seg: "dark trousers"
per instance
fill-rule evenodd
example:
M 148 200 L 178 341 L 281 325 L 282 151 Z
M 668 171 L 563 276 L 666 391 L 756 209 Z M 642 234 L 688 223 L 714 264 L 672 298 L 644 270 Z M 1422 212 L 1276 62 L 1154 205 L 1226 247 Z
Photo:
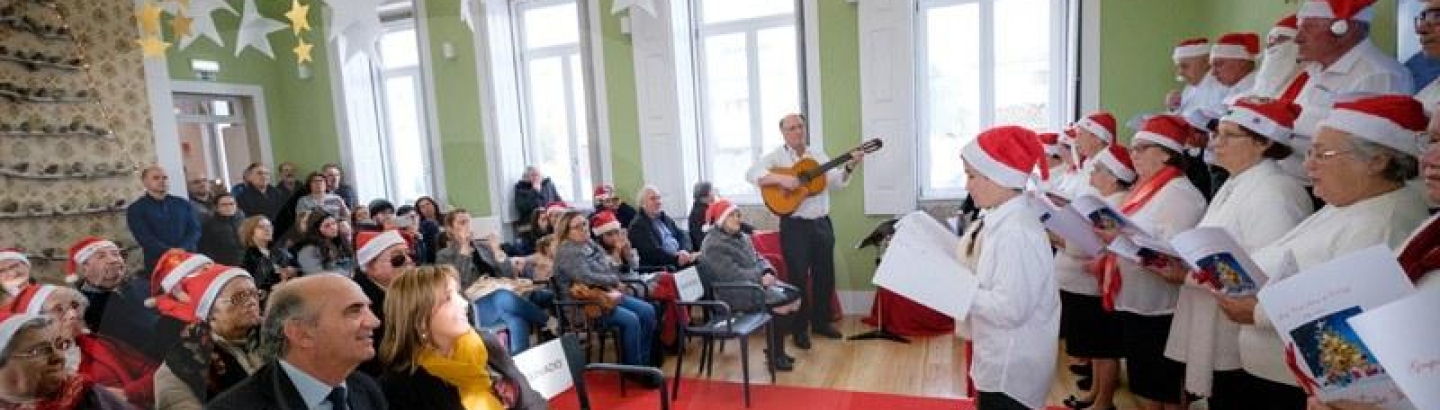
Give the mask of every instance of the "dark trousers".
M 835 241 L 832 224 L 828 216 L 812 220 L 792 217 L 782 217 L 780 221 L 780 235 L 782 250 L 790 282 L 802 289 L 804 302 L 792 329 L 798 333 L 808 331 L 811 326 L 818 327 L 829 326 L 833 317 L 831 303 L 835 288 L 834 245 Z
M 1016 400 L 1003 393 L 997 392 L 978 392 L 976 403 L 976 410 L 1030 410 L 1029 408 Z
M 1229 408 L 1263 409 L 1272 410 L 1302 410 L 1307 408 L 1307 395 L 1304 390 L 1298 387 L 1272 381 L 1253 375 L 1242 370 L 1231 379 L 1227 380 L 1226 393 L 1235 397 L 1243 398 L 1245 402 L 1243 407 L 1237 407 L 1224 403 L 1220 404 Z M 1217 379 L 1214 386 L 1217 390 L 1222 387 L 1221 381 Z M 1212 409 L 1221 409 L 1225 408 L 1212 405 Z M 1221 395 L 1222 391 L 1215 391 L 1214 394 Z

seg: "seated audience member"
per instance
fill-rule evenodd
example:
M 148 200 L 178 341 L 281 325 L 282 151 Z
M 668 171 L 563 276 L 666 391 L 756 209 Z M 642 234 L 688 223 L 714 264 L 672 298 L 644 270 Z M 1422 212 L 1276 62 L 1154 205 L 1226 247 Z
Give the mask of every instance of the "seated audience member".
M 338 220 L 324 211 L 313 211 L 307 219 L 305 233 L 293 249 L 297 265 L 301 275 L 323 272 L 348 272 L 353 269 L 355 262 L 352 257 L 349 244 L 340 231 Z
M 144 255 L 144 271 L 148 272 L 162 253 L 173 247 L 195 252 L 201 235 L 200 221 L 188 201 L 168 193 L 168 176 L 165 170 L 157 166 L 152 166 L 141 172 L 142 183 L 146 192 L 126 209 L 126 223 L 132 235 L 141 247 Z
M 249 165 L 244 172 L 244 183 L 236 186 L 231 193 L 235 197 L 240 208 L 246 215 L 264 215 L 273 220 L 278 216 L 280 211 L 289 199 L 283 192 L 270 183 L 271 172 L 265 164 L 257 162 Z
M 111 337 L 140 350 L 154 360 L 159 360 L 165 347 L 156 343 L 151 332 L 155 328 L 158 317 L 157 312 L 144 304 L 147 282 L 143 280 L 132 280 L 126 272 L 125 262 L 120 250 L 113 242 L 95 237 L 87 237 L 70 246 L 66 282 L 73 282 L 89 302 L 84 314 L 86 326 L 97 333 Z
M 45 284 L 27 286 L 3 310 L 8 314 L 25 314 L 48 315 L 54 326 L 56 340 L 74 341 L 64 353 L 68 368 L 76 369 L 77 373 L 105 387 L 122 394 L 125 399 L 136 407 L 146 407 L 154 400 L 152 379 L 157 363 L 130 346 L 106 336 L 91 333 L 81 318 L 86 307 L 86 299 L 75 289 Z
M 534 327 L 544 327 L 550 317 L 540 307 L 509 289 L 486 287 L 481 279 L 489 277 L 512 278 L 520 277 L 526 268 L 525 259 L 507 256 L 499 247 L 498 238 L 493 233 L 489 238 L 473 239 L 470 225 L 471 217 L 468 211 L 462 208 L 446 214 L 445 230 L 447 234 L 446 247 L 439 251 L 437 264 L 455 269 L 463 294 L 474 303 L 478 317 L 477 321 L 483 326 L 503 321 L 509 331 L 510 340 L 509 349 L 515 353 L 528 349 L 530 330 Z M 549 294 L 549 290 L 534 290 L 531 295 L 540 298 L 534 292 Z M 552 294 L 541 299 L 554 299 Z
M 262 216 L 253 216 L 248 218 L 241 224 L 240 239 L 245 251 L 240 267 L 250 273 L 260 290 L 268 292 L 274 285 L 294 277 L 298 274 L 298 268 L 293 266 L 294 261 L 287 248 L 272 243 L 274 229 L 269 220 Z
M 167 352 L 164 362 L 154 375 L 155 408 L 159 410 L 201 409 L 206 401 L 240 382 L 258 370 L 265 363 L 259 352 L 260 301 L 263 293 L 257 289 L 254 281 L 244 270 L 222 265 L 214 265 L 190 278 L 186 278 L 178 285 L 188 295 L 192 295 L 189 302 L 171 301 L 187 315 L 194 316 L 194 324 L 185 328 L 180 338 L 181 342 Z
M 681 267 L 691 265 L 694 256 L 689 252 L 690 241 L 667 214 L 662 209 L 661 196 L 655 186 L 645 186 L 638 192 L 638 201 L 641 205 L 641 211 L 628 228 L 628 235 L 630 242 L 639 253 L 640 265 L 645 266 L 670 266 Z
M 31 264 L 28 257 L 22 250 L 13 248 L 0 249 L 0 290 L 5 298 L 12 297 L 18 293 L 20 289 L 29 284 L 34 283 L 31 273 Z
M 530 267 L 532 278 L 537 281 L 547 281 L 551 279 L 553 275 L 554 257 L 556 236 L 552 235 L 548 235 L 538 239 L 536 245 L 537 251 L 528 257 L 528 263 Z
M 343 170 L 336 164 L 331 163 L 323 165 L 320 172 L 325 175 L 327 192 L 340 196 L 344 201 L 346 207 L 357 211 L 361 204 L 358 201 L 353 186 L 345 182 Z
M 369 218 L 369 223 L 362 224 L 358 224 L 354 227 L 357 232 L 368 231 L 374 232 L 397 229 L 395 218 L 397 214 L 397 210 L 393 204 L 389 201 L 384 199 L 374 199 L 367 206 Z
M 516 215 L 529 215 L 533 210 L 555 202 L 562 202 L 563 198 L 559 194 L 551 180 L 543 176 L 536 166 L 528 166 L 522 179 L 515 184 L 513 196 Z
M 297 215 L 302 212 L 312 212 L 316 210 L 321 210 L 336 216 L 341 220 L 348 221 L 350 216 L 349 208 L 345 203 L 343 198 L 326 190 L 326 181 L 325 176 L 319 173 L 311 173 L 306 178 L 306 185 L 296 192 L 296 202 L 294 211 Z
M 629 226 L 629 225 L 637 213 L 636 209 L 629 204 L 623 201 L 621 197 L 617 195 L 615 189 L 610 185 L 600 185 L 595 188 L 593 198 L 596 213 L 607 210 L 615 213 L 616 219 L 620 222 L 621 226 Z
M 436 254 L 440 247 L 439 243 L 442 236 L 442 230 L 443 215 L 440 205 L 432 197 L 423 196 L 415 201 L 416 220 L 419 234 L 418 243 L 423 245 L 417 247 L 423 249 L 417 252 L 418 264 L 433 264 L 436 260 Z
M 400 234 L 394 230 L 383 232 L 363 232 L 358 235 L 356 255 L 356 262 L 360 272 L 354 274 L 353 278 L 363 293 L 371 302 L 370 309 L 374 316 L 384 321 L 383 307 L 387 296 L 387 291 L 403 268 L 414 266 L 413 261 L 409 256 L 409 250 Z M 372 376 L 379 376 L 383 369 L 377 357 L 362 363 L 358 369 Z M 382 334 L 375 334 L 372 340 L 374 349 L 378 349 L 382 340 Z
M 476 331 L 467 318 L 469 304 L 461 293 L 457 273 L 447 265 L 404 269 L 390 287 L 385 309 L 384 339 L 379 352 L 386 371 L 380 380 L 387 401 L 396 407 L 444 410 L 496 409 L 547 409 L 548 402 L 533 390 L 499 341 Z
M 0 313 L 0 407 L 20 409 L 56 409 L 123 410 L 135 409 L 113 390 L 104 387 L 66 367 L 65 353 L 73 344 L 71 340 L 58 339 L 50 317 L 41 314 L 11 313 Z
M 656 335 L 656 312 L 653 305 L 620 291 L 620 281 L 602 249 L 592 241 L 588 229 L 589 224 L 583 214 L 577 211 L 569 211 L 556 222 L 557 231 L 553 278 L 562 294 L 557 296 L 563 300 L 574 299 L 577 292 L 595 294 L 607 299 L 613 307 L 606 310 L 602 309 L 598 318 L 607 326 L 619 328 L 621 333 L 622 360 L 626 364 L 647 366 L 653 364 L 652 352 L 653 340 Z M 644 378 L 636 380 L 647 386 L 659 386 L 664 380 Z
M 279 164 L 276 169 L 279 176 L 279 181 L 275 184 L 276 188 L 280 190 L 284 197 L 288 198 L 294 195 L 302 189 L 301 182 L 297 177 L 297 168 L 295 164 L 287 161 Z
M 599 243 L 605 252 L 614 271 L 623 273 L 634 272 L 639 268 L 639 256 L 630 243 L 625 230 L 612 211 L 600 211 L 595 214 L 591 221 L 592 234 L 596 236 Z
M 208 402 L 205 407 L 212 410 L 315 409 L 383 410 L 389 408 L 379 387 L 371 377 L 355 371 L 357 365 L 375 357 L 372 336 L 381 323 L 372 313 L 369 301 L 354 281 L 338 275 L 319 274 L 289 281 L 278 286 L 268 300 L 260 331 L 261 345 L 265 350 L 266 363 L 248 377 Z
M 394 222 L 386 230 L 395 230 L 399 231 L 409 247 L 412 257 L 416 259 L 418 264 L 433 264 L 433 258 L 429 261 L 423 261 L 419 259 L 423 254 L 428 253 L 433 254 L 434 251 L 426 248 L 432 244 L 423 242 L 419 226 L 419 217 L 414 207 L 410 205 L 402 205 L 397 209 L 395 218 L 390 219 Z
M 706 224 L 706 213 L 710 204 L 719 198 L 719 194 L 708 181 L 701 181 L 695 185 L 693 193 L 693 205 L 688 217 L 688 235 L 691 242 L 691 249 L 699 250 L 707 233 L 703 228 Z M 754 227 L 742 221 L 740 230 L 747 235 L 753 234 Z
M 712 203 L 707 212 L 705 227 L 709 232 L 701 248 L 702 258 L 698 260 L 697 269 L 701 278 L 707 283 L 746 283 L 760 286 L 764 292 L 763 306 L 755 304 L 754 293 L 737 290 L 712 290 L 716 299 L 726 302 L 734 312 L 751 312 L 767 309 L 774 314 L 772 325 L 774 329 L 767 341 L 767 356 L 776 369 L 786 371 L 793 370 L 794 358 L 786 354 L 783 336 L 794 332 L 796 319 L 794 312 L 798 309 L 801 297 L 799 289 L 776 279 L 774 267 L 757 253 L 749 236 L 741 230 L 741 214 L 737 207 L 727 200 L 720 199 Z
M 192 296 L 178 286 L 185 279 L 203 272 L 215 264 L 211 259 L 201 254 L 194 254 L 178 249 L 171 249 L 159 260 L 149 282 L 149 292 L 144 304 L 160 313 L 152 335 L 151 344 L 160 354 L 156 361 L 162 360 L 165 354 L 177 345 L 183 332 L 194 320 L 185 304 L 191 303 Z
M 239 265 L 243 256 L 244 250 L 239 241 L 239 229 L 242 219 L 238 214 L 238 209 L 234 198 L 228 194 L 220 194 L 216 199 L 216 210 L 202 225 L 202 232 L 198 252 L 207 255 L 218 263 L 228 265 Z

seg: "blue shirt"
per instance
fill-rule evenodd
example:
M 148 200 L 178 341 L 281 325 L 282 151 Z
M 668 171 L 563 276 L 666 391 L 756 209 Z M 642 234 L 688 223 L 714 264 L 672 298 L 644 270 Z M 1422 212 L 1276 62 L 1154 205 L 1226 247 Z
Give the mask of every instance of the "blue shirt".
M 661 241 L 661 246 L 665 252 L 672 255 L 677 254 L 680 250 L 680 245 L 678 241 L 678 237 L 661 218 L 657 217 L 654 222 L 656 229 Z
M 147 275 L 161 255 L 170 248 L 179 248 L 192 252 L 196 252 L 201 232 L 199 221 L 190 202 L 186 199 L 167 194 L 163 200 L 158 200 L 147 194 L 142 196 L 127 208 L 127 224 L 133 236 L 143 249 L 146 273 Z
M 333 410 L 333 404 L 327 401 L 327 397 L 336 386 L 330 386 L 281 359 L 278 362 L 300 395 L 308 410 Z M 347 387 L 343 381 L 338 387 Z
M 1404 62 L 1405 67 L 1409 70 L 1414 80 L 1414 84 L 1417 91 L 1425 88 L 1431 82 L 1438 77 L 1440 77 L 1440 60 L 1433 59 L 1426 56 L 1422 53 L 1417 53 Z

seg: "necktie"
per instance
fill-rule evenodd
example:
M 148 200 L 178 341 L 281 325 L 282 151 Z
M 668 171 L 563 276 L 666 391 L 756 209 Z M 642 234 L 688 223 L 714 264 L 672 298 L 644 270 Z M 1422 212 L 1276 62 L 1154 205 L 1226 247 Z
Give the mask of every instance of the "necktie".
M 346 389 L 343 387 L 337 386 L 326 396 L 326 400 L 331 404 L 333 410 L 349 410 L 348 397 Z

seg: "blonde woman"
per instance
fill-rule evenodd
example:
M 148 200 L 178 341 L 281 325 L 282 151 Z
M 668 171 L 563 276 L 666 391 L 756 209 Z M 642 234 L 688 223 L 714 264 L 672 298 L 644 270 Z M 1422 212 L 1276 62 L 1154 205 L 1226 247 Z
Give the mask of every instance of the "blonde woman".
M 384 336 L 379 353 L 386 370 L 379 381 L 391 407 L 444 410 L 511 409 L 545 409 L 549 404 L 532 389 L 499 341 L 474 331 L 467 316 L 469 302 L 460 293 L 458 273 L 447 265 L 403 269 L 389 289 L 384 306 L 385 313 Z

